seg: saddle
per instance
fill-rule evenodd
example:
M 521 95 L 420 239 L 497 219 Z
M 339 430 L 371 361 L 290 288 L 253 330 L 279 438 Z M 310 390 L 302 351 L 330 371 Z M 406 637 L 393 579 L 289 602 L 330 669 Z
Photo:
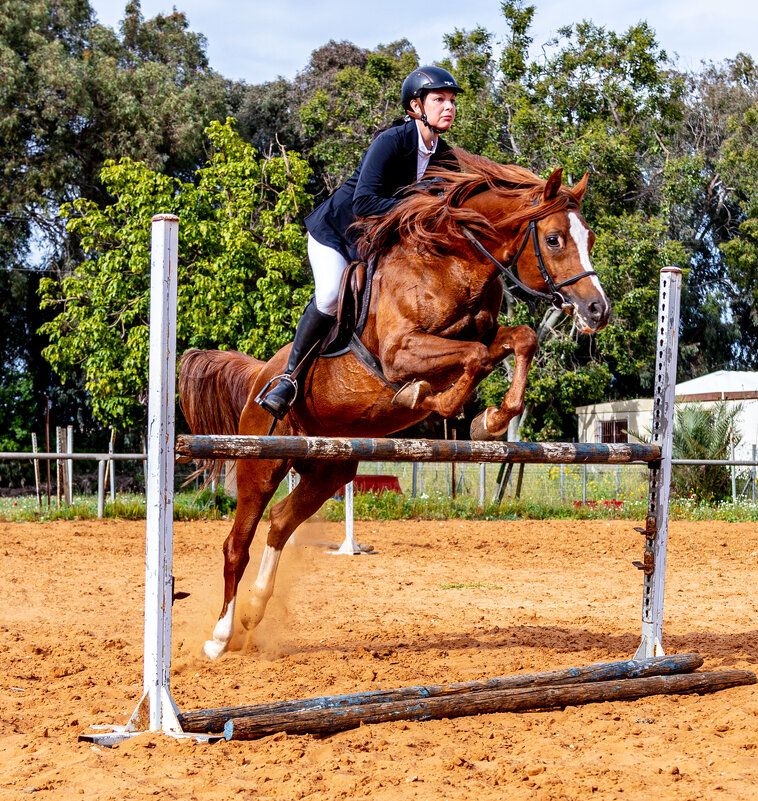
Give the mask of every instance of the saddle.
M 354 335 L 359 338 L 365 326 L 370 304 L 374 265 L 373 260 L 369 264 L 359 261 L 351 262 L 344 271 L 341 281 L 338 299 L 338 307 L 335 325 L 326 340 L 319 356 L 328 358 L 343 355 L 350 349 L 350 342 Z
M 343 355 L 350 351 L 374 374 L 397 393 L 402 386 L 389 381 L 384 374 L 381 363 L 378 358 L 367 349 L 360 338 L 367 322 L 376 262 L 373 258 L 367 263 L 356 261 L 351 263 L 343 273 L 338 300 L 337 320 L 332 331 L 326 339 L 319 356 L 323 358 L 331 358 Z

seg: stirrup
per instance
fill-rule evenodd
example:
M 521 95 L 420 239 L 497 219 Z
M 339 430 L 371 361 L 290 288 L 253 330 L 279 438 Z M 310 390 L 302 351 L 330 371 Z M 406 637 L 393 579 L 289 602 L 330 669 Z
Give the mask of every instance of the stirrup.
M 278 419 L 282 419 L 297 398 L 298 390 L 298 384 L 296 379 L 292 379 L 289 374 L 284 373 L 273 377 L 266 383 L 254 400 L 258 405 Z M 292 399 L 284 409 L 272 409 L 270 403 L 266 405 L 266 396 L 275 381 L 278 388 L 280 381 L 285 381 L 290 384 L 294 392 Z

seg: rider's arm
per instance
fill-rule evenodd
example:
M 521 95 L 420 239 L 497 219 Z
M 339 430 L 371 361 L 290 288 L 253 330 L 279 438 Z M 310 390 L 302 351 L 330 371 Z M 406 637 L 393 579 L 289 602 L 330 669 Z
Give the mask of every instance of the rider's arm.
M 369 148 L 364 158 L 353 197 L 353 212 L 358 217 L 386 214 L 400 199 L 393 196 L 401 182 L 399 180 L 399 173 L 402 167 L 402 141 L 397 135 L 380 135 Z

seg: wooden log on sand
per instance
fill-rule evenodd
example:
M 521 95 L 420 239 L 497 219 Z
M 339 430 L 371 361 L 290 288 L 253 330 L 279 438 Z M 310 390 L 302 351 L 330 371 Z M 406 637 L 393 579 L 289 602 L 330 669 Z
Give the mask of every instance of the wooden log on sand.
M 275 714 L 265 718 L 233 718 L 224 725 L 224 737 L 228 740 L 253 739 L 277 733 L 325 735 L 371 723 L 407 720 L 425 720 L 491 713 L 542 709 L 596 702 L 636 699 L 650 695 L 711 692 L 735 686 L 757 683 L 755 674 L 749 671 L 736 670 L 707 673 L 659 676 L 587 683 L 476 692 L 434 698 L 366 704 L 361 706 L 333 709 L 314 709 Z
M 692 672 L 702 665 L 703 659 L 696 653 L 657 657 L 645 660 L 626 660 L 544 672 L 524 674 L 451 684 L 418 686 L 272 703 L 190 711 L 179 714 L 179 722 L 185 732 L 198 733 L 222 732 L 228 719 L 245 717 L 267 718 L 273 715 L 305 710 L 337 709 L 367 704 L 437 697 L 484 691 L 546 686 L 561 684 L 572 684 Z

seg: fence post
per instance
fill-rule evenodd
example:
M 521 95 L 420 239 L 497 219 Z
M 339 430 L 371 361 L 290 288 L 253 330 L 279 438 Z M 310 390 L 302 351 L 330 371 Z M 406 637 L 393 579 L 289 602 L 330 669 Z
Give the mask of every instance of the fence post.
M 115 502 L 116 490 L 115 461 L 111 458 L 108 463 L 110 495 L 112 501 Z M 108 448 L 108 453 L 113 455 L 115 444 L 115 428 L 112 428 Z
M 67 481 L 68 495 L 67 500 L 70 505 L 73 505 L 73 458 L 66 461 L 67 475 Z M 73 453 L 74 449 L 73 425 L 69 425 L 67 428 L 67 453 Z
M 660 272 L 659 306 L 656 339 L 656 364 L 652 429 L 652 442 L 662 447 L 660 465 L 650 470 L 648 519 L 645 528 L 645 544 L 644 563 L 640 565 L 644 572 L 641 643 L 635 655 L 636 660 L 663 655 L 662 633 L 669 503 L 671 472 L 680 303 L 682 272 L 678 267 L 667 267 Z
M 587 498 L 587 467 L 586 463 L 582 465 L 582 501 L 584 506 L 586 506 Z
M 755 443 L 752 446 L 752 458 L 753 464 L 751 469 L 752 487 L 752 502 L 755 503 L 756 501 L 756 453 L 757 447 Z
M 562 504 L 565 504 L 565 465 L 561 463 L 560 468 L 560 499 Z
M 63 464 L 60 456 L 56 460 L 56 480 L 57 488 L 56 493 L 57 507 L 60 511 L 62 504 L 62 498 L 65 503 L 65 495 L 62 496 L 63 484 Z M 57 425 L 56 430 L 56 451 L 59 456 L 63 451 L 63 433 L 61 427 Z
M 485 503 L 486 487 L 486 463 L 480 463 L 479 468 L 479 506 L 483 508 Z
M 106 461 L 102 459 L 98 461 L 98 488 L 97 511 L 97 515 L 98 519 L 102 519 L 104 516 L 105 494 L 105 483 Z
M 737 499 L 736 476 L 736 466 L 732 463 L 731 470 L 732 499 L 735 503 Z M 733 427 L 730 427 L 730 458 L 733 463 L 735 460 L 734 435 Z
M 412 481 L 411 494 L 413 499 L 417 498 L 418 470 L 418 463 L 413 461 L 412 466 Z
M 33 459 L 36 489 L 36 492 L 38 507 L 42 508 L 41 481 L 39 459 Z M 37 433 L 31 433 L 32 441 L 32 449 L 35 454 L 38 452 Z M 754 459 L 755 457 L 755 445 L 754 447 Z

